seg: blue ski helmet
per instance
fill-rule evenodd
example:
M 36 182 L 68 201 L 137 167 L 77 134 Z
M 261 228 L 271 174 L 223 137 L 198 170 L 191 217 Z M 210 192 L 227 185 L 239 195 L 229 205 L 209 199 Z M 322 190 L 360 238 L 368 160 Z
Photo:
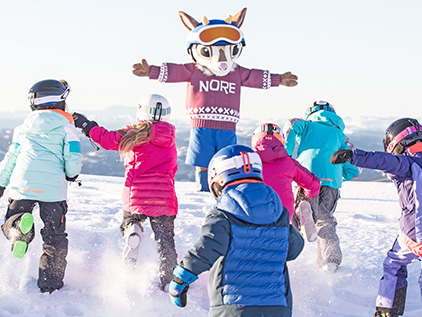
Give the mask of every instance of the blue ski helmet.
M 47 79 L 38 82 L 31 87 L 28 93 L 28 97 L 30 104 L 31 110 L 56 109 L 65 110 L 66 105 L 65 101 L 69 94 L 71 90 L 70 86 L 65 80 L 61 80 Z
M 221 190 L 227 185 L 237 180 L 246 179 L 255 179 L 261 181 L 263 180 L 262 171 L 262 162 L 258 154 L 248 147 L 241 145 L 229 145 L 216 153 L 210 161 L 208 169 L 208 182 L 210 190 L 216 199 L 219 195 L 219 190 Z

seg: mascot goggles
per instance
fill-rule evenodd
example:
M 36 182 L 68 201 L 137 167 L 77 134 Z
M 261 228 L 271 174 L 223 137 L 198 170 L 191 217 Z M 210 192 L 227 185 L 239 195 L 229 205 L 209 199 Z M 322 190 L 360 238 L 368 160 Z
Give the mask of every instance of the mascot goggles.
M 187 44 L 188 48 L 194 44 L 199 44 L 207 46 L 214 45 L 220 45 L 237 44 L 242 42 L 244 46 L 245 44 L 243 34 L 239 28 L 233 25 L 227 24 L 210 24 L 202 27 L 202 25 L 196 29 L 192 30 L 188 35 L 187 40 Z
M 252 144 L 254 147 L 259 139 L 268 135 L 272 135 L 277 139 L 284 145 L 285 143 L 281 129 L 278 125 L 270 123 L 264 123 L 266 124 L 262 124 L 255 129 L 252 138 Z
M 313 113 L 322 110 L 326 110 L 335 113 L 335 110 L 333 106 L 329 103 L 325 101 L 317 101 L 319 102 L 314 102 L 313 106 L 308 108 L 305 113 L 305 117 L 304 115 L 305 120 Z
M 417 132 L 422 131 L 421 127 L 420 126 L 414 127 L 416 126 L 410 126 L 412 127 L 408 127 L 395 136 L 393 140 L 390 142 L 385 150 L 387 151 L 385 152 L 391 153 L 397 144 L 406 137 L 412 134 Z

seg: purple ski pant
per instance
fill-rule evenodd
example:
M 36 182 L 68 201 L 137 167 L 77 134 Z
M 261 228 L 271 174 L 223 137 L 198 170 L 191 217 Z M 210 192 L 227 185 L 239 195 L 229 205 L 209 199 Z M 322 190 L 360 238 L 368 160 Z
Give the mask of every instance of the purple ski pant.
M 391 250 L 387 251 L 387 256 L 383 263 L 383 275 L 380 281 L 378 295 L 376 301 L 376 307 L 392 308 L 395 294 L 395 291 L 404 287 L 407 286 L 407 265 L 415 261 L 419 257 L 413 253 L 404 245 L 396 239 Z M 421 291 L 421 297 L 422 295 L 422 283 L 420 278 L 419 283 Z

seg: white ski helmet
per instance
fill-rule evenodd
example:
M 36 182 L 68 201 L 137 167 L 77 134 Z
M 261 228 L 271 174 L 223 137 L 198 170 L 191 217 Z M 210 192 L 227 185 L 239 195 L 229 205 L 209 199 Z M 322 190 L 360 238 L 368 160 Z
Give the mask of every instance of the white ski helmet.
M 136 119 L 139 121 L 168 121 L 171 113 L 171 108 L 167 99 L 161 95 L 155 94 L 151 94 L 143 97 L 141 100 L 136 113 Z

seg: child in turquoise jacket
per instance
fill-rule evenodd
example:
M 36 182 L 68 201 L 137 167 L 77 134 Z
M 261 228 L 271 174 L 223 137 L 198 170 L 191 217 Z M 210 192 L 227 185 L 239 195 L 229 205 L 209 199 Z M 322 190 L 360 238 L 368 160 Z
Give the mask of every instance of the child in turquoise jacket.
M 336 113 L 332 105 L 324 101 L 317 101 L 306 111 L 304 119 L 293 119 L 288 121 L 284 127 L 286 138 L 285 148 L 289 155 L 293 154 L 297 140 L 298 145 L 297 156 L 297 161 L 318 177 L 321 182 L 320 195 L 314 198 L 307 198 L 300 188 L 296 193 L 296 209 L 302 201 L 309 201 L 317 228 L 317 261 L 319 266 L 330 271 L 336 271 L 342 260 L 342 256 L 339 239 L 336 230 L 337 223 L 334 214 L 340 194 L 339 190 L 343 182 L 358 176 L 360 170 L 348 162 L 338 165 L 331 165 L 330 158 L 335 151 L 348 148 L 344 131 L 345 126 L 343 120 Z
M 33 240 L 35 232 L 32 211 L 38 203 L 41 218 L 44 224 L 41 234 L 44 242 L 43 247 L 43 253 L 40 260 L 38 286 L 42 292 L 51 292 L 62 287 L 67 261 L 68 243 L 67 234 L 65 230 L 67 206 L 67 181 L 74 181 L 81 171 L 82 161 L 79 138 L 71 115 L 65 111 L 66 107 L 65 101 L 70 91 L 70 87 L 65 81 L 51 80 L 44 80 L 37 83 L 30 89 L 29 96 L 32 112 L 28 115 L 23 124 L 14 129 L 12 144 L 0 165 L 0 198 L 9 184 L 9 202 L 2 231 L 11 244 L 13 255 L 21 259 L 26 252 L 28 244 Z

